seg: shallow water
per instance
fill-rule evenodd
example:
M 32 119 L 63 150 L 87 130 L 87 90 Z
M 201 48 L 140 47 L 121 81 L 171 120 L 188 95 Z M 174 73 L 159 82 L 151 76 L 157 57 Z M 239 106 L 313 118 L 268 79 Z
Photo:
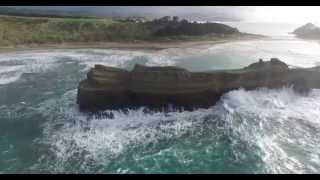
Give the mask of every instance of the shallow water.
M 135 51 L 92 49 L 33 51 L 5 53 L 0 55 L 0 173 L 7 173 L 152 173 L 320 173 L 320 90 L 314 89 L 311 94 L 304 96 L 297 94 L 289 87 L 274 90 L 262 89 L 253 91 L 237 90 L 225 94 L 216 106 L 206 109 L 199 109 L 195 111 L 188 111 L 164 113 L 144 113 L 143 109 L 123 111 L 106 111 L 114 114 L 114 118 L 80 113 L 76 104 L 76 89 L 79 81 L 85 78 L 86 72 L 96 63 L 130 69 L 137 63 L 154 66 L 176 65 L 194 71 L 240 68 L 255 62 L 260 58 L 266 59 L 277 57 L 293 66 L 311 67 L 319 64 L 320 49 L 319 43 L 292 39 L 275 39 L 271 40 L 246 41 L 183 49 L 170 49 L 158 51 Z

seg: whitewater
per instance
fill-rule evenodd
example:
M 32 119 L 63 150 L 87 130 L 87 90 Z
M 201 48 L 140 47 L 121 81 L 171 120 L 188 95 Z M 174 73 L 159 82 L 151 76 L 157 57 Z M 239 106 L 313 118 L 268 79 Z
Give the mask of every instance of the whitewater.
M 132 69 L 136 63 L 152 66 L 162 66 L 175 65 L 194 71 L 241 68 L 255 62 L 260 58 L 267 59 L 276 57 L 293 66 L 310 67 L 320 65 L 320 44 L 315 41 L 306 41 L 293 38 L 275 37 L 271 39 L 232 42 L 216 45 L 209 45 L 190 48 L 181 48 L 158 50 L 77 49 L 38 50 L 0 53 L 0 173 L 320 173 L 320 90 L 314 88 L 309 95 L 298 94 L 289 87 L 274 89 L 263 88 L 251 91 L 240 89 L 226 93 L 215 106 L 207 109 L 199 109 L 194 111 L 146 112 L 144 106 L 137 110 L 106 111 L 102 114 L 91 114 L 79 112 L 76 102 L 77 86 L 80 80 L 84 79 L 88 70 L 96 64 Z

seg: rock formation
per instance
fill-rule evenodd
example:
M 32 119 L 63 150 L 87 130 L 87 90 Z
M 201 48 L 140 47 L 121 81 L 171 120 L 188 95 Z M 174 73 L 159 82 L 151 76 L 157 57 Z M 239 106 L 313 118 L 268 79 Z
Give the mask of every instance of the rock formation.
M 301 69 L 289 69 L 288 65 L 273 57 L 270 61 L 260 61 L 242 69 L 232 70 L 224 70 L 209 72 L 190 72 L 184 69 L 176 67 L 148 67 L 140 65 L 136 65 L 132 71 L 127 71 L 122 69 L 97 65 L 87 74 L 87 79 L 80 82 L 78 89 L 78 94 L 77 101 L 81 111 L 94 111 L 108 109 L 135 108 L 143 106 L 156 110 L 163 110 L 171 107 L 189 110 L 196 108 L 206 108 L 215 104 L 223 94 L 231 90 L 242 88 L 249 90 L 255 89 L 261 87 L 276 88 L 288 85 L 293 85 L 295 89 L 301 92 L 307 92 L 311 88 L 320 88 L 320 67 Z
M 308 23 L 294 30 L 293 33 L 294 34 L 298 37 L 300 38 L 311 39 L 320 39 L 320 28 L 311 23 Z

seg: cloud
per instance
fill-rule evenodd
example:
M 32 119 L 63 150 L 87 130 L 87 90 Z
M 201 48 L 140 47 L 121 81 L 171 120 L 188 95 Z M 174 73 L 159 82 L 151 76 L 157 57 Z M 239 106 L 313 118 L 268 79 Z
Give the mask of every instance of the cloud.
M 30 6 L 26 7 L 22 6 L 16 6 L 16 8 L 20 8 L 48 10 L 73 11 L 84 11 L 100 15 L 108 15 L 112 14 L 123 15 L 142 15 L 146 14 L 158 16 L 172 15 L 185 16 L 191 17 L 197 15 L 197 19 L 202 16 L 203 20 L 212 20 L 229 19 L 249 21 L 268 22 L 313 22 L 317 21 L 320 17 L 320 7 L 302 6 Z
M 180 16 L 185 15 L 196 14 L 201 15 L 205 18 L 214 18 L 218 16 L 221 18 L 223 16 L 226 18 L 238 18 L 236 19 L 242 18 L 242 14 L 244 14 L 249 7 L 226 6 L 228 7 L 222 6 L 10 6 L 16 8 L 21 8 L 39 10 L 48 10 L 71 11 L 84 11 L 96 14 L 103 15 L 109 15 L 113 13 L 125 15 L 138 14 L 152 14 L 158 16 L 162 16 L 169 15 L 173 16 L 176 15 Z

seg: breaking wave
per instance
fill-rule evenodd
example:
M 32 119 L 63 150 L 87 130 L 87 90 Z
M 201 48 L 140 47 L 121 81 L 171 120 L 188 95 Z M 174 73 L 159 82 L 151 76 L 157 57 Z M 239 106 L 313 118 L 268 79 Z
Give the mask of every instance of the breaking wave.
M 177 65 L 195 70 L 201 70 L 243 67 L 261 58 L 277 57 L 291 65 L 306 67 L 318 65 L 319 49 L 318 44 L 296 40 L 266 41 L 268 40 L 226 43 L 214 46 L 205 46 L 197 48 L 169 49 L 158 51 L 138 51 L 103 49 L 82 49 L 39 51 L 31 51 L 0 54 L 0 66 L 1 116 L 3 125 L 2 150 L 8 164 L 0 163 L 2 170 L 34 172 L 119 173 L 281 173 L 320 173 L 320 90 L 315 89 L 308 95 L 301 95 L 294 92 L 291 87 L 271 90 L 264 88 L 252 91 L 240 89 L 226 93 L 216 105 L 206 109 L 199 109 L 194 111 L 146 112 L 144 108 L 134 110 L 106 111 L 102 114 L 87 114 L 79 112 L 76 102 L 76 87 L 79 81 L 94 64 L 99 64 L 130 69 L 137 63 L 153 66 Z M 20 155 L 26 146 L 15 139 L 22 140 L 31 147 L 25 157 Z M 42 131 L 38 138 L 23 139 L 36 130 Z M 36 161 L 29 159 L 28 165 L 23 163 L 27 156 L 33 153 Z M 18 84 L 25 77 L 25 84 Z
M 152 66 L 153 65 L 173 65 L 173 62 L 171 60 L 173 56 L 168 57 L 165 53 L 163 54 L 159 53 L 159 54 L 141 51 L 134 51 L 94 49 L 84 49 L 64 50 L 58 50 L 44 51 L 32 51 L 8 53 L 4 53 L 0 54 L 0 84 L 6 84 L 11 83 L 16 81 L 20 78 L 23 73 L 41 73 L 50 71 L 54 71 L 58 67 L 66 63 L 73 62 L 79 63 L 80 65 L 84 65 L 82 71 L 87 71 L 96 64 L 101 64 L 110 66 L 126 68 L 133 65 L 131 65 L 133 60 L 136 63 L 140 63 Z
M 25 51 L 0 54 L 0 85 L 14 82 L 18 80 L 23 73 L 39 73 L 51 71 L 65 63 L 76 62 L 83 66 L 81 70 L 85 72 L 96 64 L 99 64 L 122 68 L 131 69 L 136 63 L 143 64 L 150 66 L 162 66 L 177 65 L 188 69 L 197 71 L 208 70 L 234 68 L 241 68 L 257 61 L 258 58 L 269 59 L 276 56 L 290 65 L 302 67 L 311 67 L 319 64 L 319 45 L 314 42 L 303 41 L 294 39 L 296 40 L 265 40 L 245 41 L 233 42 L 211 45 L 205 45 L 189 48 L 173 48 L 155 51 L 148 50 L 127 50 L 105 49 L 62 49 Z
M 194 172 L 188 168 L 188 164 L 195 163 L 200 149 L 196 150 L 191 147 L 179 149 L 173 144 L 168 143 L 165 147 L 159 148 L 163 142 L 185 137 L 190 140 L 199 137 L 198 141 L 195 146 L 204 146 L 208 154 L 203 160 L 203 169 L 195 172 L 204 171 L 209 168 L 208 172 L 225 172 L 215 167 L 219 158 L 209 155 L 219 152 L 223 159 L 227 159 L 239 169 L 241 164 L 249 168 L 253 165 L 247 164 L 251 155 L 257 159 L 250 163 L 255 163 L 258 168 L 253 173 L 318 173 L 320 169 L 320 90 L 314 90 L 307 96 L 303 96 L 294 92 L 290 86 L 280 89 L 272 90 L 263 88 L 255 91 L 248 91 L 241 89 L 229 92 L 223 96 L 218 104 L 208 109 L 201 109 L 194 111 L 170 112 L 153 112 L 145 113 L 143 108 L 137 110 L 117 111 L 105 111 L 105 113 L 113 113 L 112 117 L 84 114 L 79 112 L 73 101 L 76 95 L 76 90 L 68 91 L 60 100 L 49 100 L 39 105 L 39 111 L 50 120 L 44 126 L 44 138 L 39 141 L 49 145 L 54 155 L 51 159 L 44 157 L 42 163 L 47 162 L 46 166 L 52 171 L 64 172 L 69 170 L 75 172 L 107 171 L 120 173 L 127 172 L 162 172 L 161 167 L 166 163 L 159 160 L 167 153 L 171 154 L 171 158 L 180 159 L 174 167 L 165 172 L 177 172 L 176 168 L 180 166 L 182 172 Z M 129 161 L 126 155 L 134 149 L 143 149 L 144 153 L 137 152 L 129 156 L 135 156 L 133 164 L 142 164 L 138 170 L 132 166 L 114 165 L 120 158 L 124 161 Z M 154 169 L 146 163 L 145 167 L 141 161 L 149 158 L 160 161 Z M 222 138 L 227 138 L 230 143 L 221 148 Z M 78 166 L 70 169 L 71 163 L 78 161 Z M 195 166 L 201 167 L 200 159 Z M 113 170 L 111 166 L 118 167 Z

